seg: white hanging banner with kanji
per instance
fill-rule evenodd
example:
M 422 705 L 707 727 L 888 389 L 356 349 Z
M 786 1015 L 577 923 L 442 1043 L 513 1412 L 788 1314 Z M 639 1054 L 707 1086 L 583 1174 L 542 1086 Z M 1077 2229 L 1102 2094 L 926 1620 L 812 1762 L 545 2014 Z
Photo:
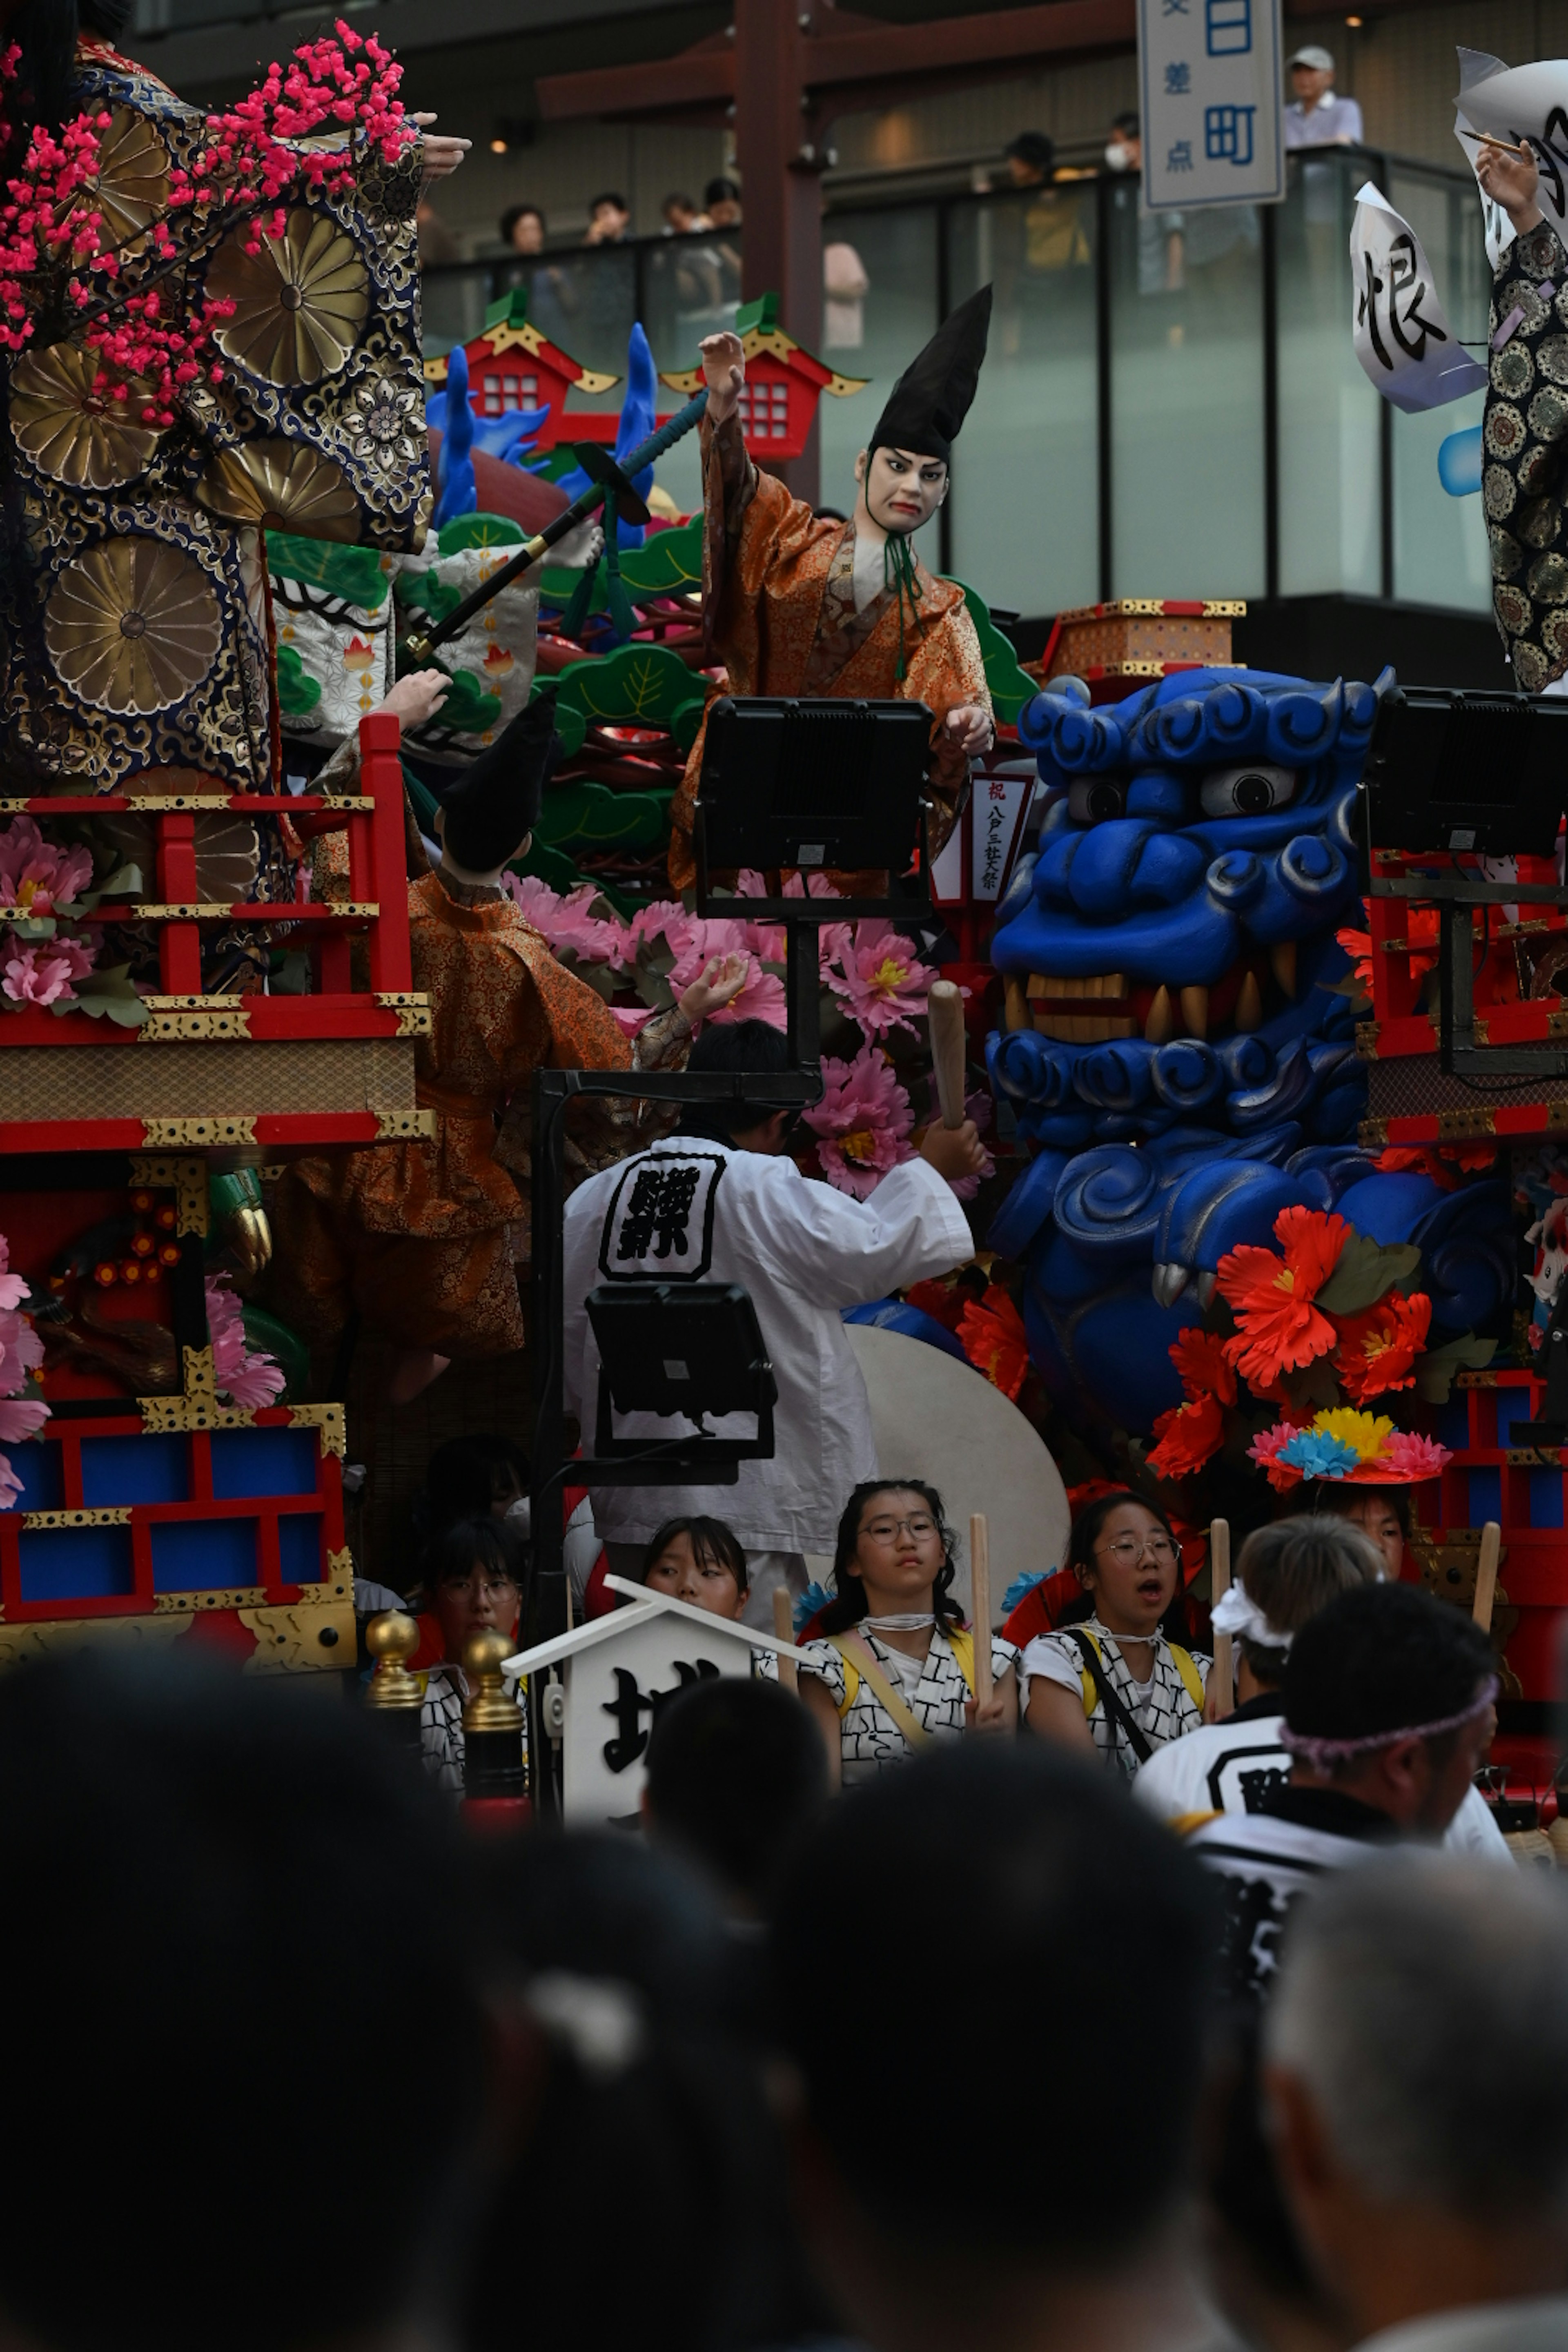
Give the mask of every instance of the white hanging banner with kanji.
M 1355 353 L 1364 373 L 1379 392 L 1399 409 L 1414 415 L 1444 405 L 1486 385 L 1488 372 L 1462 349 L 1438 298 L 1429 263 L 1415 234 L 1370 181 L 1359 190 L 1350 241 L 1352 282 L 1352 325 Z
M 1037 776 L 1032 763 L 1024 772 L 1006 771 L 990 774 L 977 773 L 973 780 L 971 810 L 972 833 L 971 894 L 975 901 L 994 905 L 1000 898 L 1009 877 L 1023 816 L 1035 790 Z
M 1144 205 L 1152 210 L 1279 201 L 1285 193 L 1280 58 L 1280 0 L 1138 0 L 1138 41 L 1142 106 Z

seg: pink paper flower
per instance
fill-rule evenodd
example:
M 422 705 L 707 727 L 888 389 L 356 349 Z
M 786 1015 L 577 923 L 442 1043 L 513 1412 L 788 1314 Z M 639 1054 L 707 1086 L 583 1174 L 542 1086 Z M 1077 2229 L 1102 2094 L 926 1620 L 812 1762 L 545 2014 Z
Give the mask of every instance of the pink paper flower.
M 571 954 L 580 962 L 602 963 L 619 969 L 628 961 L 632 950 L 629 929 L 617 921 L 595 916 L 589 911 L 599 894 L 593 884 L 584 884 L 563 898 L 537 877 L 519 877 L 507 870 L 501 881 L 526 920 L 541 934 L 556 955 Z
M 77 940 L 58 936 L 49 940 L 26 944 L 16 943 L 5 963 L 0 992 L 16 1003 L 47 1007 L 62 999 L 69 1003 L 75 996 L 71 982 L 87 975 L 93 969 L 93 953 Z
M 917 961 L 913 946 L 883 919 L 858 923 L 851 941 L 843 941 L 838 951 L 838 971 L 828 974 L 828 984 L 845 1009 L 869 1039 L 875 1039 L 900 1026 L 910 1028 L 926 1008 L 928 992 L 936 971 Z
M 1302 1472 L 1295 1465 L 1278 1462 L 1279 1452 L 1299 1433 L 1297 1427 L 1286 1421 L 1281 1421 L 1254 1439 L 1247 1454 L 1265 1471 L 1272 1486 L 1280 1492 L 1301 1481 Z
M 1404 1481 L 1414 1482 L 1436 1476 L 1452 1457 L 1450 1450 L 1421 1434 L 1396 1430 L 1388 1440 L 1384 1453 L 1377 1463 L 1366 1465 L 1368 1479 L 1375 1479 L 1379 1473 Z
M 0 831 L 0 905 L 17 908 L 37 918 L 52 917 L 60 904 L 73 902 L 92 881 L 93 863 L 90 852 L 82 847 L 59 845 L 46 839 L 34 818 L 23 814 Z
M 35 1436 L 51 1412 L 45 1401 L 20 1395 L 28 1375 L 43 1363 L 44 1349 L 27 1318 L 17 1310 L 31 1293 L 25 1279 L 9 1272 L 8 1242 L 0 1234 L 0 1445 L 24 1443 Z M 5 1454 L 0 1453 L 0 1509 L 9 1509 L 23 1490 Z
M 908 1139 L 914 1123 L 910 1099 L 885 1056 L 868 1044 L 850 1063 L 826 1056 L 822 1063 L 825 1091 L 822 1102 L 804 1112 L 805 1122 L 818 1138 L 818 1157 L 826 1178 L 837 1188 L 863 1200 L 889 1169 L 916 1156 Z
M 227 1275 L 208 1276 L 205 1282 L 206 1313 L 214 1359 L 215 1384 L 219 1393 L 236 1407 L 253 1409 L 271 1404 L 286 1386 L 286 1373 L 270 1355 L 247 1346 L 241 1305 L 231 1290 Z

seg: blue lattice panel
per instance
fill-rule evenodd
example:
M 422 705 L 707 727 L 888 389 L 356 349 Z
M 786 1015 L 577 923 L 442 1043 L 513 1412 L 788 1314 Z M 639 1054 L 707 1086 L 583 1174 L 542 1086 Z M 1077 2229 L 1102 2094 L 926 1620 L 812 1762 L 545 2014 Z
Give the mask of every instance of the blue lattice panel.
M 148 1617 L 203 1619 L 208 1634 L 252 1655 L 257 1665 L 347 1667 L 354 1657 L 352 1572 L 342 1538 L 340 1417 L 331 1408 L 283 1407 L 205 1416 L 176 1404 L 162 1410 L 177 1425 L 160 1427 L 122 1408 L 47 1423 L 37 1439 L 8 1450 L 24 1490 L 15 1508 L 0 1514 L 0 1661 L 20 1654 L 58 1629 Z

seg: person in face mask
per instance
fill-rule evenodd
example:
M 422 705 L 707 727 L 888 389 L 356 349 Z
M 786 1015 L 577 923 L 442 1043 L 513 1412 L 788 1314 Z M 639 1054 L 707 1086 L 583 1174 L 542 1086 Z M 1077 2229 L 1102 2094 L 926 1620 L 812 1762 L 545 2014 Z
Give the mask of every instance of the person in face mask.
M 1128 110 L 1113 118 L 1104 154 L 1105 168 L 1113 174 L 1136 174 L 1142 172 L 1141 119 L 1136 111 Z

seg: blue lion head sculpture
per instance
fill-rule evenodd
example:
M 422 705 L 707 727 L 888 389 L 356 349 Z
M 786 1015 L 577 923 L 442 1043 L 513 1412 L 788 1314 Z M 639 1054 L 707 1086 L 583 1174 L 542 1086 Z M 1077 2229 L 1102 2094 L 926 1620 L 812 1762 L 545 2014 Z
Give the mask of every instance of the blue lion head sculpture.
M 1424 1176 L 1382 1176 L 1354 1142 L 1366 1089 L 1354 1045 L 1354 1001 L 1335 929 L 1357 916 L 1354 800 L 1380 698 L 1394 679 L 1321 686 L 1264 673 L 1202 669 L 1168 677 L 1114 706 L 1092 709 L 1077 680 L 1032 699 L 1017 722 L 1048 797 L 1037 854 L 1022 864 L 999 910 L 993 961 L 1025 985 L 1032 1025 L 993 1034 L 987 1050 L 993 1089 L 1035 1151 L 987 1236 L 994 1249 L 1026 1262 L 1026 1319 L 1035 1361 L 1052 1393 L 1143 1432 L 1181 1393 L 1166 1351 L 1182 1326 L 1201 1319 L 1221 1256 L 1242 1243 L 1268 1244 L 1282 1207 L 1337 1208 L 1364 1233 L 1423 1243 L 1436 1332 L 1460 1332 L 1495 1315 L 1513 1281 L 1505 1185 L 1485 1182 L 1449 1195 Z

